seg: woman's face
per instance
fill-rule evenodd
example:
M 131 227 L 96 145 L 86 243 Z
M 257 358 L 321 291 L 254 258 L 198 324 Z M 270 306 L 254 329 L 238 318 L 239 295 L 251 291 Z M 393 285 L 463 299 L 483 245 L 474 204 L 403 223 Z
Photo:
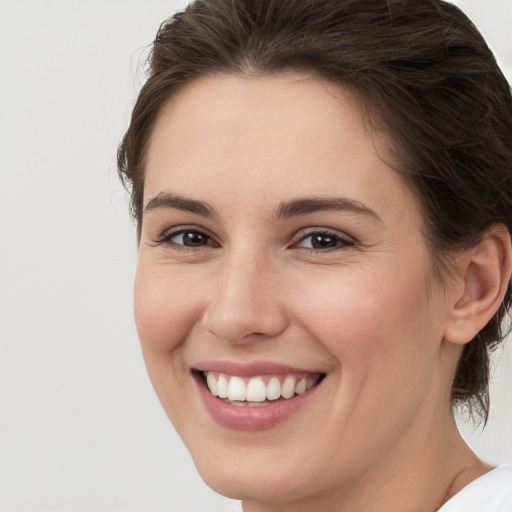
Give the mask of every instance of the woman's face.
M 454 362 L 444 357 L 443 333 L 451 295 L 437 285 L 421 231 L 422 219 L 416 199 L 376 153 L 385 154 L 384 139 L 367 131 L 352 95 L 336 86 L 292 73 L 254 78 L 231 75 L 204 78 L 184 88 L 162 109 L 152 135 L 146 168 L 143 221 L 135 293 L 136 321 L 148 370 L 162 404 L 189 449 L 202 476 L 216 490 L 231 497 L 279 500 L 312 496 L 353 483 L 370 468 L 391 470 L 397 458 L 419 454 L 418 442 L 440 410 L 449 414 L 449 385 Z

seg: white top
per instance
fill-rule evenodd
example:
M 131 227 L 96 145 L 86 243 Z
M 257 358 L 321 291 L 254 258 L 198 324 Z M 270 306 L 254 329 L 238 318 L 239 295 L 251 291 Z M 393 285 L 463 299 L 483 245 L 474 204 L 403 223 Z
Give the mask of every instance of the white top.
M 512 464 L 503 464 L 470 483 L 441 507 L 437 512 L 512 512 Z

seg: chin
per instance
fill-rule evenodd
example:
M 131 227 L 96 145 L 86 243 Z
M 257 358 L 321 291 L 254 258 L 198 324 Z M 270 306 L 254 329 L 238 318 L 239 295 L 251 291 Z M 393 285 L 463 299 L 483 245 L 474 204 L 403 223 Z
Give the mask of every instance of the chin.
M 265 501 L 279 503 L 294 501 L 303 497 L 316 494 L 329 482 L 330 478 L 314 460 L 295 446 L 295 450 L 278 435 L 274 442 L 267 438 L 239 444 L 235 441 L 232 446 L 211 440 L 205 443 L 198 443 L 196 439 L 187 444 L 199 474 L 208 486 L 218 493 L 232 499 Z
M 196 467 L 206 484 L 216 492 L 231 499 L 267 501 L 277 503 L 298 499 L 304 491 L 306 482 L 311 482 L 309 477 L 302 481 L 300 469 L 296 467 L 289 471 L 280 470 L 280 465 L 270 465 L 266 468 L 256 468 L 251 464 L 228 468 L 226 464 L 221 468 L 199 463 Z

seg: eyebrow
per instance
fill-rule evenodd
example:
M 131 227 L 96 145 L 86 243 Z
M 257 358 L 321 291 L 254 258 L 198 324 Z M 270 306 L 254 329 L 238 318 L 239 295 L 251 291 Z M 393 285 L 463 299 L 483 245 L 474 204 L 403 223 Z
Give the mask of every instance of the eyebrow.
M 326 198 L 315 197 L 311 198 L 301 198 L 285 202 L 280 204 L 276 211 L 276 216 L 280 218 L 286 218 L 314 213 L 322 211 L 347 211 L 372 217 L 382 223 L 381 219 L 376 212 L 358 201 L 349 198 L 341 197 L 330 197 Z M 164 192 L 161 192 L 150 199 L 144 209 L 144 213 L 156 209 L 168 208 L 175 209 L 195 214 L 206 217 L 216 217 L 215 209 L 205 202 L 191 199 L 176 194 Z
M 214 217 L 215 213 L 214 210 L 208 203 L 187 198 L 176 194 L 161 192 L 149 200 L 144 209 L 144 213 L 154 209 L 171 208 L 195 214 L 206 217 Z
M 302 198 L 282 203 L 277 210 L 277 217 L 289 217 L 314 213 L 321 211 L 347 211 L 372 217 L 382 223 L 381 219 L 375 211 L 358 201 L 349 198 L 341 197 L 333 197 L 329 198 Z

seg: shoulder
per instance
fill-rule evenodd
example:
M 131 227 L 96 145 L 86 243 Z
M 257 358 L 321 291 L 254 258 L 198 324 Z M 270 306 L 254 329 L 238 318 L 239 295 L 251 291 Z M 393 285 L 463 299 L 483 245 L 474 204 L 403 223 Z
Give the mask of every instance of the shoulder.
M 512 512 L 512 464 L 503 464 L 470 483 L 441 507 L 438 512 Z

